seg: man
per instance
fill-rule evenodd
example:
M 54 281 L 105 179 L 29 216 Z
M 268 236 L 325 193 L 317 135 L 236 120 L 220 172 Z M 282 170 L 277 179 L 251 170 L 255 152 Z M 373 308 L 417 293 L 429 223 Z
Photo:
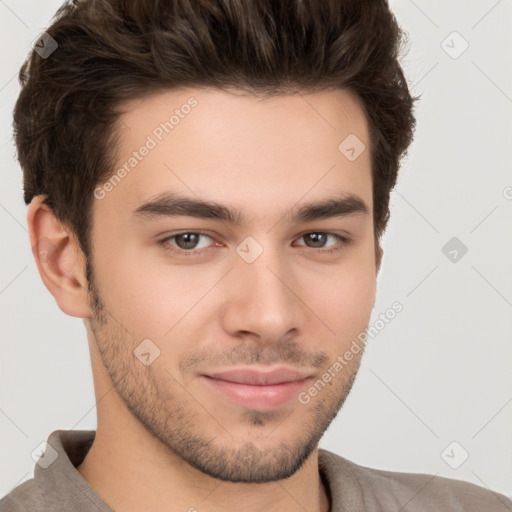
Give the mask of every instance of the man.
M 18 154 L 23 171 L 30 237 L 41 278 L 65 314 L 85 319 L 97 401 L 97 431 L 54 431 L 32 479 L 12 490 L 0 503 L 4 512 L 25 510 L 208 511 L 228 510 L 387 511 L 511 511 L 512 504 L 503 496 L 468 483 L 427 475 L 395 473 L 362 467 L 318 447 L 319 440 L 344 403 L 360 365 L 364 342 L 350 359 L 340 360 L 368 325 L 382 256 L 380 241 L 389 217 L 389 194 L 396 181 L 400 159 L 411 142 L 414 127 L 413 102 L 397 59 L 401 32 L 385 1 L 312 0 L 308 1 L 148 0 L 97 0 L 65 4 L 20 73 L 22 89 L 14 114 Z

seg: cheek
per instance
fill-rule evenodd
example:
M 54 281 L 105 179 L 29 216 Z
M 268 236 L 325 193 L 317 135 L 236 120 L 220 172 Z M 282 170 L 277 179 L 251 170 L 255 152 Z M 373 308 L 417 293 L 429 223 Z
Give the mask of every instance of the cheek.
M 213 324 L 204 320 L 208 318 L 214 322 L 218 314 L 218 306 L 222 297 L 208 291 L 214 289 L 224 271 L 220 272 L 218 268 L 204 269 L 168 265 L 149 259 L 143 262 L 135 256 L 118 258 L 115 265 L 110 265 L 104 274 L 108 289 L 104 294 L 105 303 L 111 305 L 115 317 L 135 338 L 141 340 L 147 338 L 152 339 L 159 347 L 164 355 L 164 351 L 171 347 L 176 355 L 182 349 L 183 341 L 192 333 L 197 335 L 202 328 L 211 329 Z
M 355 337 L 367 327 L 375 300 L 376 284 L 375 265 L 372 251 L 354 253 L 354 257 L 331 268 L 329 272 L 316 280 L 315 287 L 310 289 L 317 292 L 306 295 L 312 310 L 318 314 L 336 335 L 336 340 L 344 342 Z M 370 258 L 366 255 L 370 253 Z
M 135 339 L 161 339 L 186 312 L 189 303 L 193 298 L 186 297 L 190 293 L 190 287 L 186 287 L 178 273 L 169 268 L 159 267 L 147 261 L 143 262 L 137 253 L 130 250 L 125 251 L 117 250 L 115 259 L 109 256 L 108 245 L 102 251 L 98 249 L 95 264 L 95 278 L 100 297 L 108 311 L 123 328 Z

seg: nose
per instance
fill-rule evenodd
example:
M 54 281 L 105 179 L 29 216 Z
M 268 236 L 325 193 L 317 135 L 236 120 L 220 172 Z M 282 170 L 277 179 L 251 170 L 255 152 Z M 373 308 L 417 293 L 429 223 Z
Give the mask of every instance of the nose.
M 250 264 L 242 258 L 237 256 L 234 263 L 235 267 L 230 274 L 229 282 L 226 286 L 225 300 L 222 317 L 224 328 L 229 334 L 235 337 L 252 337 L 262 345 L 274 343 L 292 334 L 296 336 L 303 332 L 306 318 L 305 291 L 301 287 L 300 280 L 296 278 L 292 268 L 284 260 L 284 256 L 275 251 L 265 248 L 262 254 Z

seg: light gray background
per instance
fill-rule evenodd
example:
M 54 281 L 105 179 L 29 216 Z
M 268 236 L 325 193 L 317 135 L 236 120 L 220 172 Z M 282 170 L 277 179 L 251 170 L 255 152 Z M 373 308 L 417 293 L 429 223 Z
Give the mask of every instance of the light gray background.
M 391 470 L 428 473 L 469 481 L 512 496 L 512 219 L 512 177 L 510 151 L 512 140 L 512 2 L 508 0 L 455 1 L 395 0 L 390 5 L 409 36 L 408 51 L 403 63 L 413 94 L 423 94 L 416 111 L 418 125 L 414 142 L 400 172 L 398 185 L 391 197 L 391 222 L 384 238 L 385 257 L 378 281 L 378 296 L 371 323 L 397 299 L 405 309 L 369 343 L 360 373 L 349 399 L 320 445 L 364 465 Z M 34 39 L 47 27 L 61 1 L 28 1 L 0 0 L 1 68 L 1 161 L 0 216 L 2 239 L 0 289 L 1 312 L 0 497 L 33 475 L 32 451 L 56 428 L 95 429 L 96 421 L 95 401 L 85 329 L 81 320 L 64 315 L 42 283 L 30 249 L 22 191 L 22 174 L 14 155 L 11 128 L 11 112 L 19 91 L 17 73 Z M 468 252 L 454 264 L 441 249 L 454 235 L 468 247 Z M 454 465 L 466 450 L 470 457 L 455 470 L 440 455 L 452 441 L 458 442 L 448 459 Z M 467 50 L 455 59 L 465 42 L 451 32 L 456 31 L 470 44 Z

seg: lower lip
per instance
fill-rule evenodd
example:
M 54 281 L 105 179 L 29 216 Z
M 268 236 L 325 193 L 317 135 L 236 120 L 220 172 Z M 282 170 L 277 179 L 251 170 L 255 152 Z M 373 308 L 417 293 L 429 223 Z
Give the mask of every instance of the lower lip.
M 302 380 L 270 385 L 253 385 L 243 384 L 202 376 L 206 383 L 238 404 L 251 409 L 260 410 L 274 409 L 283 405 L 298 395 L 310 379 L 308 378 Z

